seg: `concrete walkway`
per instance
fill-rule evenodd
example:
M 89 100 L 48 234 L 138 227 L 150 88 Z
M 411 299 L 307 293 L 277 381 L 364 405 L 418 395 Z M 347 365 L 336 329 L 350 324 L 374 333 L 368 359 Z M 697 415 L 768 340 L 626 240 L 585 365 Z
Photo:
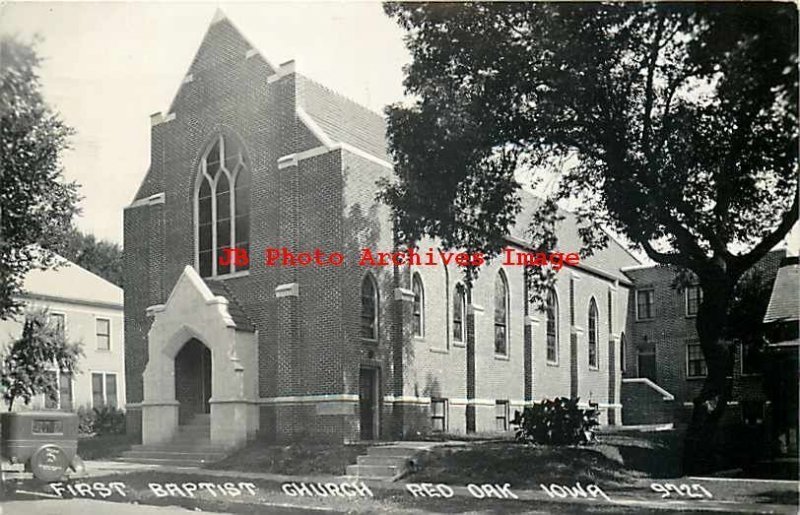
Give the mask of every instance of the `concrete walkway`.
M 532 509 L 536 502 L 552 502 L 586 506 L 603 506 L 616 505 L 645 510 L 672 510 L 703 511 L 723 513 L 777 513 L 798 514 L 798 505 L 773 504 L 744 502 L 722 499 L 663 499 L 649 488 L 653 481 L 648 480 L 623 490 L 602 487 L 608 499 L 590 496 L 578 498 L 551 496 L 542 489 L 517 489 L 510 485 L 510 490 L 519 500 L 532 501 Z M 294 476 L 268 473 L 162 466 L 124 464 L 117 462 L 87 462 L 86 477 L 151 470 L 155 472 L 193 475 L 224 478 L 228 480 L 256 480 L 278 483 L 338 483 L 356 480 L 365 482 L 374 492 L 403 493 L 412 497 L 407 487 L 408 482 L 390 482 L 345 476 L 320 475 L 310 476 Z M 785 491 L 797 493 L 798 483 L 791 481 L 762 481 L 710 478 L 686 478 L 668 481 L 674 483 L 700 483 L 713 492 L 714 483 L 720 483 L 730 487 L 738 482 L 752 490 L 754 484 L 761 485 L 763 492 Z M 478 500 L 466 486 L 449 485 L 455 497 Z M 276 485 L 276 494 L 281 490 Z
M 375 494 L 376 500 L 388 496 L 401 496 L 410 500 L 415 498 L 407 487 L 410 482 L 388 482 L 342 476 L 324 475 L 294 476 L 278 474 L 125 463 L 114 461 L 87 461 L 84 472 L 72 476 L 73 481 L 104 476 L 152 471 L 161 474 L 174 474 L 176 482 L 187 481 L 186 476 L 202 476 L 228 481 L 258 481 L 276 484 L 260 487 L 266 496 L 279 504 L 263 503 L 264 507 L 284 508 L 291 511 L 305 508 L 321 511 L 329 511 L 320 505 L 321 498 L 288 497 L 281 489 L 282 483 L 341 483 L 347 481 L 363 481 Z M 658 481 L 644 480 L 639 484 L 621 489 L 600 485 L 604 495 L 571 497 L 550 496 L 544 489 L 517 489 L 511 485 L 507 488 L 514 495 L 508 500 L 529 501 L 533 510 L 540 503 L 557 503 L 561 505 L 588 509 L 619 507 L 629 512 L 661 510 L 728 513 L 798 513 L 798 504 L 771 504 L 716 498 L 691 499 L 674 497 L 665 499 L 651 489 L 651 483 Z M 784 493 L 787 498 L 797 499 L 797 481 L 768 481 L 710 478 L 684 478 L 666 481 L 677 484 L 700 484 L 713 493 L 716 485 L 724 491 L 747 489 L 749 498 L 756 499 L 777 492 Z M 477 507 L 481 500 L 475 496 L 475 487 L 471 490 L 464 486 L 448 485 L 454 497 Z M 71 505 L 54 499 L 54 506 L 69 508 L 51 511 L 26 511 L 23 513 L 73 513 Z M 263 500 L 241 498 L 229 499 L 229 502 L 262 505 Z M 413 504 L 424 511 L 427 499 L 417 498 Z M 2 515 L 13 512 L 14 503 L 5 503 L 6 511 Z M 113 512 L 123 515 L 128 508 L 115 508 Z M 75 513 L 88 514 L 93 512 L 76 509 Z M 47 510 L 51 503 L 45 503 L 41 509 Z M 341 502 L 331 511 L 340 511 Z M 136 514 L 142 506 L 133 505 Z M 350 505 L 357 512 L 361 506 Z M 36 501 L 37 510 L 43 501 Z M 503 499 L 492 499 L 501 504 Z M 25 504 L 25 510 L 34 505 Z M 92 503 L 99 504 L 99 501 L 84 501 Z

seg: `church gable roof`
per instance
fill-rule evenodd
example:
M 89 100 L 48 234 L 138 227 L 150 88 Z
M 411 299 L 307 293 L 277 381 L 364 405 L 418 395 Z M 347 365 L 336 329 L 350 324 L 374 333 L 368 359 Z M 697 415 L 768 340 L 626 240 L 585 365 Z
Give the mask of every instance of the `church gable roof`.
M 620 269 L 624 267 L 641 265 L 640 261 L 623 246 L 612 237 L 605 248 L 597 251 L 590 257 L 581 259 L 581 263 L 608 272 L 617 279 L 626 283 L 630 280 Z M 575 214 L 559 208 L 559 214 L 565 218 L 556 225 L 556 233 L 558 238 L 557 251 L 564 253 L 579 252 L 583 244 L 582 240 L 578 231 L 579 224 Z M 517 217 L 517 223 L 510 229 L 510 235 L 514 238 L 528 243 L 530 239 L 527 234 L 528 225 L 536 211 L 542 203 L 542 199 L 526 191 L 522 191 L 522 210 Z
M 380 115 L 357 103 L 300 74 L 296 74 L 297 99 L 298 105 L 318 126 L 333 143 L 340 142 L 349 144 L 385 161 L 390 161 L 387 151 L 386 138 L 386 123 Z

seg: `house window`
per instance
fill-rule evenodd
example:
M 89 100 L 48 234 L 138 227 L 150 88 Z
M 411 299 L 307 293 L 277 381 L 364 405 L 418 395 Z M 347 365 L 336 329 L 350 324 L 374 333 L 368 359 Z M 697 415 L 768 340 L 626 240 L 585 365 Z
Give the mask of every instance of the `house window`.
M 554 290 L 551 289 L 548 295 L 546 310 L 546 341 L 547 361 L 551 363 L 558 363 L 558 301 Z
M 702 290 L 700 286 L 694 285 L 686 288 L 685 293 L 685 298 L 686 316 L 696 316 L 698 312 L 700 304 L 702 301 Z
M 50 370 L 45 373 L 52 382 L 58 387 L 53 398 L 45 394 L 44 403 L 45 409 L 50 409 L 71 410 L 73 393 L 72 388 L 72 375 L 68 373 L 62 373 L 57 370 Z
M 97 349 L 100 350 L 110 350 L 110 320 L 103 318 L 96 318 L 96 327 Z
M 654 289 L 649 289 L 647 290 L 637 290 L 637 320 L 641 320 L 652 319 L 654 316 Z
M 61 313 L 50 313 L 49 317 L 51 322 L 56 330 L 63 334 L 65 330 L 65 315 Z
M 72 375 L 68 373 L 59 373 L 59 408 L 63 410 L 69 411 L 73 409 L 73 398 L 72 379 Z
M 412 282 L 412 288 L 414 296 L 413 315 L 413 326 L 414 336 L 420 337 L 424 336 L 424 317 L 425 305 L 424 290 L 421 279 L 418 274 L 415 273 Z
M 466 296 L 464 286 L 461 284 L 457 284 L 455 288 L 455 294 L 453 300 L 453 329 L 453 339 L 457 342 L 465 342 L 465 327 L 464 322 L 466 310 Z
M 110 407 L 117 407 L 118 403 L 117 394 L 116 374 L 112 373 L 96 373 L 92 373 L 92 403 L 93 407 L 109 406 Z
M 501 270 L 497 275 L 495 281 L 494 312 L 494 349 L 496 354 L 508 355 L 508 333 L 507 329 L 508 323 L 508 292 L 507 283 L 503 272 Z
M 362 281 L 361 290 L 361 337 L 372 340 L 376 340 L 378 332 L 377 330 L 378 326 L 377 321 L 378 307 L 377 286 L 374 279 L 371 274 L 367 274 Z
M 44 396 L 44 409 L 58 409 L 59 405 L 58 392 L 56 391 L 53 396 L 46 394 Z M 47 379 L 48 383 L 53 384 L 58 384 L 58 372 L 54 370 L 50 370 L 45 372 Z
M 505 400 L 496 401 L 495 409 L 496 431 L 507 431 L 508 429 L 509 401 Z
M 203 156 L 200 165 L 196 198 L 197 206 L 196 232 L 198 269 L 201 277 L 220 276 L 248 269 L 249 264 L 220 264 L 220 257 L 225 257 L 224 249 L 234 247 L 249 252 L 250 173 L 245 161 L 242 148 L 235 138 L 220 135 L 214 139 Z
M 590 301 L 588 323 L 588 354 L 589 366 L 592 368 L 598 368 L 598 312 L 595 300 L 593 297 Z
M 706 362 L 699 341 L 695 340 L 691 340 L 686 342 L 687 377 L 705 377 L 707 374 Z
M 432 429 L 435 431 L 442 432 L 446 431 L 447 425 L 446 426 L 447 403 L 447 399 L 431 399 L 431 413 Z

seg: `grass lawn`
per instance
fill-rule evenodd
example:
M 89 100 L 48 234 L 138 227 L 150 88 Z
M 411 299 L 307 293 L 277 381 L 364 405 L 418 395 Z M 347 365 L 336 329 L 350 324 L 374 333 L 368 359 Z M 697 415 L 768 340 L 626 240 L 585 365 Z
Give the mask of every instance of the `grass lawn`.
M 251 472 L 260 472 L 291 475 L 325 475 L 329 474 L 338 475 L 345 474 L 346 466 L 356 463 L 357 456 L 366 454 L 367 445 L 353 444 L 310 444 L 270 445 L 260 442 L 253 442 L 224 459 L 209 465 L 205 468 Z
M 577 481 L 584 483 L 595 483 L 624 488 L 648 478 L 674 478 L 679 474 L 680 436 L 675 432 L 619 434 L 600 435 L 597 445 L 562 447 L 522 444 L 511 441 L 476 442 L 465 445 L 438 447 L 423 455 L 419 462 L 420 469 L 405 479 L 414 482 L 442 482 L 450 484 L 466 484 L 472 482 L 485 482 L 510 483 L 520 488 L 538 488 L 541 483 L 573 484 Z
M 133 440 L 125 434 L 117 435 L 83 436 L 78 439 L 78 455 L 85 460 L 101 460 L 114 458 L 120 456 L 122 452 L 129 450 L 133 444 Z

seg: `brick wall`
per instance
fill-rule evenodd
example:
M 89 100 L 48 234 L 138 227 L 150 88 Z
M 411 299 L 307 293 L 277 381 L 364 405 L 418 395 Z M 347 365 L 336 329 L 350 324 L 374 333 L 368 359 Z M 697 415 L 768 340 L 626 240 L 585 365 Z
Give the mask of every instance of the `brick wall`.
M 656 383 L 674 396 L 676 407 L 680 410 L 698 394 L 703 385 L 704 377 L 687 377 L 686 341 L 697 340 L 696 320 L 695 316 L 687 316 L 685 292 L 672 287 L 676 271 L 667 267 L 644 267 L 626 271 L 639 289 L 655 289 L 655 316 L 649 320 L 636 320 L 635 289 L 629 295 L 628 323 L 625 377 L 638 377 L 637 349 L 649 346 L 655 348 L 656 364 Z M 765 399 L 761 386 L 761 378 L 757 376 L 743 376 L 741 372 L 741 347 L 737 345 L 732 348 L 734 363 L 733 372 L 731 377 L 733 401 L 759 399 Z M 763 258 L 755 267 L 769 277 L 774 276 L 785 251 L 773 251 Z

